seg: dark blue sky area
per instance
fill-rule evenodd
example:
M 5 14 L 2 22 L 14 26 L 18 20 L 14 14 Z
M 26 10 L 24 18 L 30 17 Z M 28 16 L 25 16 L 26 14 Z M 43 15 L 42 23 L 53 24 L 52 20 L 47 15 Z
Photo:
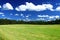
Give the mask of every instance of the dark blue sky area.
M 20 4 L 25 4 L 25 2 L 31 2 L 37 5 L 37 4 L 48 3 L 54 4 L 59 3 L 60 3 L 60 0 L 0 0 L 0 3 L 1 5 L 7 3 L 7 2 L 11 3 L 14 7 L 17 6 L 22 5 Z

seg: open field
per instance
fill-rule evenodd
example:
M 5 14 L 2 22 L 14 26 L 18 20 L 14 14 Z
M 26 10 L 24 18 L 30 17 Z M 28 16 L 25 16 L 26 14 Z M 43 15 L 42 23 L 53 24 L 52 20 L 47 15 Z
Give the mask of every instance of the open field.
M 0 25 L 0 40 L 60 40 L 60 25 L 29 25 L 25 24 L 27 25 L 21 24 L 19 25 Z

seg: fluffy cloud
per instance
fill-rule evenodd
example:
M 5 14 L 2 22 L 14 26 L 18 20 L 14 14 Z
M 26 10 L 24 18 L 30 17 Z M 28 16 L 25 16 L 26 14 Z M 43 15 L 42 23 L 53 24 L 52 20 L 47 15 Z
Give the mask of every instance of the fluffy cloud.
M 48 4 L 43 4 L 43 6 L 47 9 L 51 11 L 54 11 L 53 6 L 54 5 Z
M 3 9 L 6 10 L 13 10 L 13 6 L 9 3 L 7 3 L 3 5 Z
M 37 15 L 37 17 L 49 17 L 49 15 Z
M 60 6 L 59 6 L 54 10 L 56 11 L 60 11 Z
M 29 14 L 25 16 L 27 17 L 26 18 L 30 17 L 32 15 Z
M 15 8 L 15 10 L 20 11 L 27 11 L 25 10 L 34 11 L 43 11 L 48 9 L 49 10 L 53 11 L 53 5 L 49 4 L 48 4 L 36 5 L 30 2 L 31 3 L 27 2 L 26 1 L 26 5 L 21 5 Z
M 23 17 L 24 17 L 24 14 L 21 13 L 20 16 Z
M 4 13 L 0 12 L 1 17 L 2 16 L 5 16 Z
M 21 13 L 20 16 L 24 16 L 25 15 Z
M 30 16 L 27 15 L 26 17 L 28 18 Z
M 6 16 L 4 14 L 1 16 Z
M 19 16 L 19 14 L 15 14 L 15 16 Z
M 2 8 L 1 4 L 0 7 L 1 8 Z
M 0 12 L 0 14 L 4 15 L 3 14 L 5 13 Z
M 60 16 L 58 15 L 52 16 L 46 15 L 37 15 L 38 18 L 44 18 L 55 19 L 53 18 L 58 19 L 60 18 Z
M 56 15 L 55 18 L 59 18 L 60 16 Z
M 56 16 L 49 16 L 49 19 L 52 19 Z
M 60 16 L 56 15 L 57 16 L 49 16 L 50 19 L 56 18 L 57 19 L 58 18 L 59 20 Z
M 59 15 L 55 15 L 55 16 L 49 16 L 49 15 L 37 15 L 38 18 L 36 20 L 46 20 L 46 21 L 56 20 L 56 19 L 59 19 L 60 17 Z M 45 18 L 47 18 L 45 19 Z M 46 19 L 47 19 L 47 20 Z

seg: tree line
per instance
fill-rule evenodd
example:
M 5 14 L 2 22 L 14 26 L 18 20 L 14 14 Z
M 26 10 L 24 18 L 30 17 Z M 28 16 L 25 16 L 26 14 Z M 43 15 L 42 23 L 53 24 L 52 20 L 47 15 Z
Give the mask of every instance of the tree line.
M 53 20 L 49 21 L 40 21 L 42 20 L 36 21 L 26 21 L 20 20 L 16 21 L 18 20 L 14 20 L 4 19 L 0 19 L 0 25 L 7 24 L 60 24 L 60 19 Z

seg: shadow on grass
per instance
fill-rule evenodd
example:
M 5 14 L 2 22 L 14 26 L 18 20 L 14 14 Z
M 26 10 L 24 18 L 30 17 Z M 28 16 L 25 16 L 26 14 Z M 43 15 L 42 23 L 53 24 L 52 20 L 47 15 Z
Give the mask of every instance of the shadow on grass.
M 0 40 L 4 40 L 4 38 L 0 37 Z
M 4 36 L 0 33 L 0 40 L 5 40 Z

